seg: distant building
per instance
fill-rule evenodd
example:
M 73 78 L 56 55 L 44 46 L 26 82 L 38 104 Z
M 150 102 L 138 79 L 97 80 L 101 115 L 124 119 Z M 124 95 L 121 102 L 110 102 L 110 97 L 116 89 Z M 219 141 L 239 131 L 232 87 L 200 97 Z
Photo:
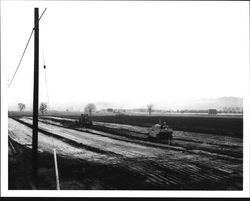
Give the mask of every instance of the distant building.
M 216 109 L 209 109 L 208 112 L 208 114 L 213 114 L 211 115 L 216 114 L 218 113 Z

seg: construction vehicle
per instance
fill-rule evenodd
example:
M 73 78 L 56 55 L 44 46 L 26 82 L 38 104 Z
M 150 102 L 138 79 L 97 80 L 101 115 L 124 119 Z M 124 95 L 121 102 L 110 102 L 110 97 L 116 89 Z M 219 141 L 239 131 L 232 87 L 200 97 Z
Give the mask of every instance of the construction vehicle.
M 156 124 L 149 129 L 149 133 L 148 134 L 149 138 L 158 139 L 167 139 L 169 144 L 170 144 L 173 137 L 173 129 L 169 128 L 169 127 L 165 122 L 162 124 Z
M 76 123 L 77 123 L 77 126 L 85 128 L 90 127 L 94 124 L 92 122 L 89 118 L 89 115 L 87 114 L 81 114 L 81 116 Z

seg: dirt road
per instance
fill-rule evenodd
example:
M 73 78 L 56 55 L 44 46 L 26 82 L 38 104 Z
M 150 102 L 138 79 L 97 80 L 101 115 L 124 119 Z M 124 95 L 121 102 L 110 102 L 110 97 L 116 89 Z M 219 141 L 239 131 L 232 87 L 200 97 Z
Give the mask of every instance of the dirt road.
M 142 175 L 145 183 L 149 183 L 153 189 L 207 189 L 211 190 L 216 189 L 224 190 L 229 189 L 242 189 L 242 158 L 241 154 L 242 148 L 242 142 L 233 138 L 222 139 L 210 138 L 203 139 L 202 134 L 195 136 L 195 134 L 180 133 L 176 133 L 177 139 L 173 145 L 168 145 L 131 139 L 120 136 L 114 136 L 108 133 L 100 132 L 87 132 L 79 131 L 45 123 L 39 121 L 39 128 L 42 130 L 39 133 L 39 149 L 42 151 L 52 151 L 53 147 L 57 149 L 58 154 L 81 159 L 124 168 L 137 175 Z M 30 128 L 23 124 L 9 118 L 9 136 L 16 141 L 30 147 L 32 133 Z M 32 124 L 31 119 L 25 118 L 21 118 L 20 120 L 30 125 Z M 186 135 L 191 136 L 189 142 Z M 235 154 L 227 154 L 230 151 Z

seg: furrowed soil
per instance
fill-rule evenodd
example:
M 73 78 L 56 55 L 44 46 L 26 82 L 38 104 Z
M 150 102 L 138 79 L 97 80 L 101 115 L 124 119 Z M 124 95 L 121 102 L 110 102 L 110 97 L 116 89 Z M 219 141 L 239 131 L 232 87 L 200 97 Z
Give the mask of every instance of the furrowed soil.
M 176 130 L 195 132 L 215 134 L 220 135 L 224 135 L 241 138 L 243 137 L 243 115 L 198 115 L 200 114 L 194 115 L 185 114 L 153 115 L 149 116 L 147 115 L 115 115 L 94 115 L 90 118 L 94 121 L 99 122 L 114 123 L 130 125 L 135 126 L 150 127 L 155 124 L 159 122 L 159 120 L 166 121 L 168 125 L 172 128 Z M 67 112 L 59 112 L 51 115 L 55 117 L 60 117 L 73 119 L 77 119 L 80 117 L 80 113 Z M 13 117 L 31 116 L 30 112 L 10 112 L 8 116 Z
M 243 179 L 242 175 L 243 169 L 242 153 L 243 147 L 241 138 L 228 135 L 207 133 L 200 133 L 175 130 L 173 142 L 169 145 L 162 141 L 154 141 L 146 139 L 148 126 L 126 124 L 99 122 L 94 122 L 94 127 L 90 129 L 74 128 L 67 128 L 68 122 L 74 122 L 75 118 L 49 117 L 44 117 L 39 119 L 39 174 L 41 179 L 40 184 L 34 187 L 38 189 L 55 189 L 55 178 L 52 153 L 54 148 L 57 150 L 61 189 L 86 189 L 107 190 L 111 189 L 130 190 L 205 190 L 242 190 L 242 183 Z M 30 181 L 30 172 L 29 168 L 22 168 L 30 165 L 32 126 L 32 118 L 22 117 L 23 118 L 13 119 L 9 118 L 9 137 L 12 145 L 19 150 L 18 154 L 9 154 L 10 163 L 9 188 L 14 189 L 32 188 L 31 182 L 26 182 L 22 184 L 22 180 Z M 12 153 L 10 148 L 9 153 Z
M 100 190 L 107 189 L 111 190 L 124 189 L 130 190 L 131 189 L 151 189 L 154 187 L 149 184 L 141 182 L 146 178 L 138 174 L 132 173 L 121 167 L 116 167 L 99 163 L 87 161 L 79 159 L 67 157 L 61 155 L 57 155 L 57 160 L 59 169 L 60 187 L 61 190 Z M 31 149 L 12 140 L 10 140 L 15 150 L 15 154 L 9 153 L 9 190 L 37 190 L 35 189 L 44 190 L 56 190 L 56 180 L 54 164 L 54 157 L 52 153 L 48 152 L 38 152 L 38 157 L 39 161 L 38 168 L 38 184 L 34 183 L 31 176 L 32 175 L 31 158 L 32 154 Z
M 221 135 L 225 135 L 237 137 L 242 138 L 243 134 L 243 118 L 238 118 L 240 117 L 235 118 L 215 116 L 210 116 L 212 117 L 207 116 L 199 117 L 201 116 L 196 117 L 194 116 L 190 117 L 180 116 L 92 116 L 93 121 L 124 124 L 132 125 L 137 126 L 150 127 L 155 124 L 159 122 L 159 120 L 166 121 L 168 125 L 172 128 L 176 130 L 205 133 L 209 133 Z

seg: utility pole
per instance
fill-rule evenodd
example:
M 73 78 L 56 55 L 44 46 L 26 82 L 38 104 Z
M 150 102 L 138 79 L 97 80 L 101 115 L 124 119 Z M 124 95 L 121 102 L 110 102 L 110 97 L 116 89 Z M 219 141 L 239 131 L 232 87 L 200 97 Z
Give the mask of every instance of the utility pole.
M 38 114 L 39 94 L 39 8 L 35 8 L 34 11 L 34 82 L 33 101 L 33 126 L 32 145 L 32 174 L 34 182 L 37 183 L 37 177 L 38 159 L 37 155 L 38 147 Z

